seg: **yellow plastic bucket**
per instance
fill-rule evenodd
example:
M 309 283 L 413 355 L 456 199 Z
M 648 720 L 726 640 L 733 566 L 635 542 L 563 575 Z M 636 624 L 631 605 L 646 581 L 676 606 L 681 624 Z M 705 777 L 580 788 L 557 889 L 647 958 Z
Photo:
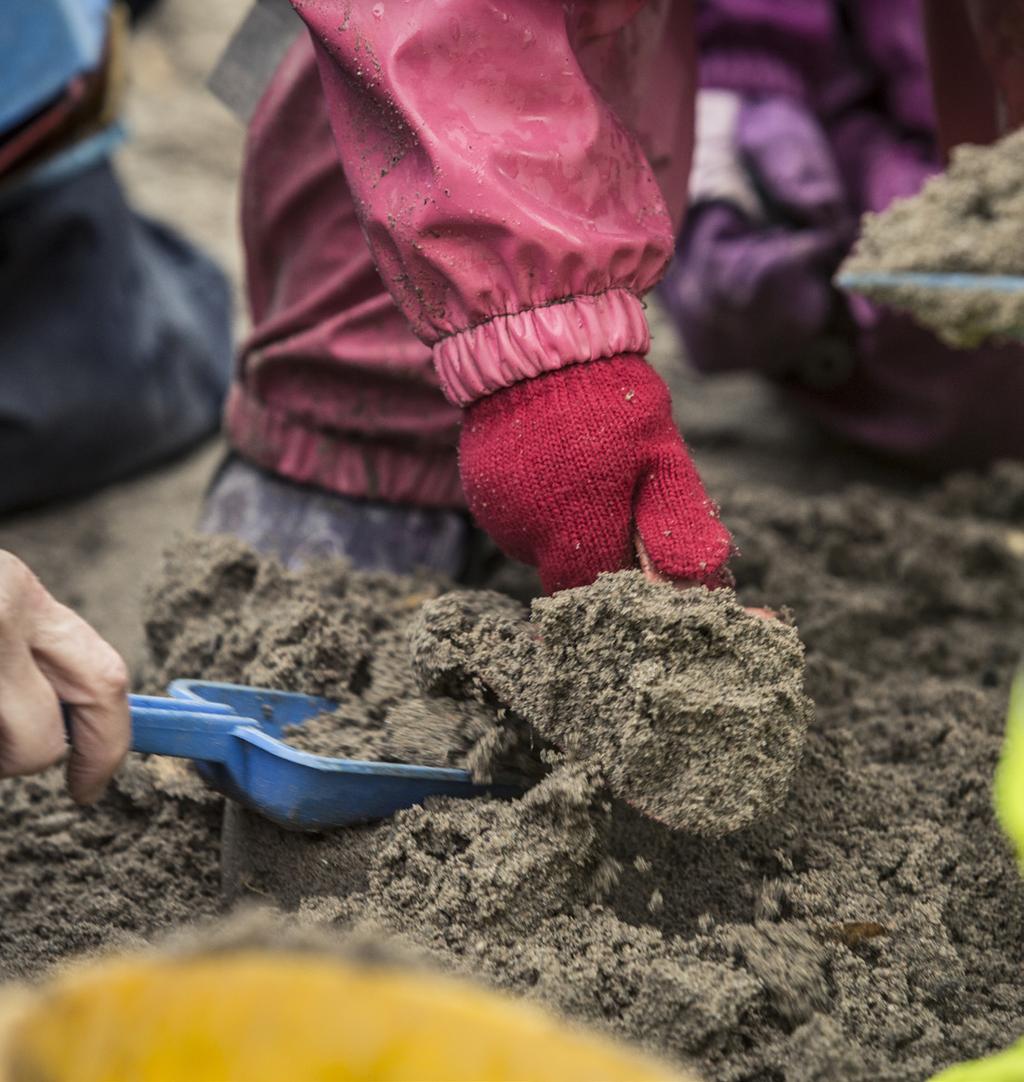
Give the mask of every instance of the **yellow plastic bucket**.
M 0 1078 L 5 1082 L 332 1082 L 363 1079 L 396 1082 L 535 1080 L 539 1082 L 681 1082 L 684 1076 L 631 1049 L 575 1029 L 535 1007 L 433 974 L 357 964 L 318 955 L 245 950 L 184 958 L 147 956 L 112 961 L 71 974 L 16 1005 L 0 1045 Z

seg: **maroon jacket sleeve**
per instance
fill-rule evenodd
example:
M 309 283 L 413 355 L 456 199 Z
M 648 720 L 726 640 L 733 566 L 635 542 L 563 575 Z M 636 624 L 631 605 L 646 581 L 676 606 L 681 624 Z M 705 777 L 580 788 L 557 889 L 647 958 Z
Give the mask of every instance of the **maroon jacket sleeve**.
M 607 0 L 569 5 L 553 0 L 356 0 L 292 0 L 317 43 L 323 85 L 339 155 L 381 276 L 418 336 L 431 346 L 443 389 L 460 405 L 544 371 L 620 353 L 646 353 L 650 339 L 641 297 L 658 280 L 673 250 L 673 227 L 658 182 L 637 138 L 596 87 L 593 70 L 584 70 L 583 56 L 594 54 L 594 39 L 614 38 L 616 47 L 604 50 L 605 64 L 615 65 L 620 91 L 623 71 L 642 77 L 644 56 L 672 30 L 682 59 L 689 49 L 689 3 L 652 5 L 654 20 L 637 35 L 639 0 Z M 679 113 L 682 141 L 692 140 L 692 113 L 687 107 Z M 666 109 L 674 109 L 668 84 Z

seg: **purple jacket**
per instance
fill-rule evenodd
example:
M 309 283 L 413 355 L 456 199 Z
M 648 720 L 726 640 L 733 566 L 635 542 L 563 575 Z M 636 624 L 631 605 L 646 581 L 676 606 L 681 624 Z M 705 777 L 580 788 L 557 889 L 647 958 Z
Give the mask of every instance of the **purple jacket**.
M 892 455 L 942 467 L 980 463 L 1002 455 L 1024 455 L 1024 435 L 1015 406 L 1024 390 L 1021 347 L 988 346 L 968 354 L 950 350 L 904 315 L 856 298 L 841 298 L 829 284 L 864 211 L 882 211 L 896 198 L 913 195 L 940 165 L 929 65 L 935 63 L 941 92 L 976 52 L 969 10 L 951 0 L 936 0 L 928 10 L 917 0 L 786 0 L 700 0 L 697 22 L 703 87 L 737 93 L 742 101 L 734 134 L 741 161 L 782 214 L 748 218 L 741 207 L 708 200 L 693 214 L 662 290 L 686 338 L 689 355 L 705 371 L 755 367 L 774 377 L 824 425 L 855 441 Z M 986 7 L 978 48 L 991 56 L 995 80 L 1012 92 L 1004 77 L 1015 55 L 1013 12 L 1024 13 L 1024 3 L 970 0 L 977 12 Z M 974 98 L 958 109 L 946 129 L 981 141 L 993 134 Z M 1015 95 L 1005 94 L 1011 116 Z M 1017 38 L 1024 43 L 1024 18 Z
M 826 120 L 876 83 L 882 89 L 885 112 L 904 126 L 930 132 L 934 124 L 920 0 L 861 0 L 847 5 L 853 38 L 840 21 L 838 2 L 825 0 L 699 0 L 697 23 L 700 44 L 702 85 L 764 94 L 779 93 L 800 98 Z
M 831 139 L 844 179 L 853 197 L 854 211 L 879 210 L 897 194 L 909 194 L 908 190 L 874 189 L 875 159 L 885 154 L 884 140 L 875 125 L 866 125 L 859 105 L 871 97 L 873 113 L 884 116 L 889 129 L 931 143 L 935 123 L 920 0 L 862 0 L 846 5 L 852 25 L 845 27 L 840 20 L 840 5 L 834 0 L 700 0 L 697 19 L 701 86 L 734 90 L 753 96 L 781 95 L 799 100 L 818 117 Z M 913 190 L 912 179 L 899 186 Z M 927 173 L 921 171 L 914 179 L 919 183 Z

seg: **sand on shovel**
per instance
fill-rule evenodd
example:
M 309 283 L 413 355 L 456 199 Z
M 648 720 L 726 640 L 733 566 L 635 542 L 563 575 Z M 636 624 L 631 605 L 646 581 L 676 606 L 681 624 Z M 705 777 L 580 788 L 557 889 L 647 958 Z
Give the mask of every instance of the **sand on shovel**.
M 493 709 L 476 702 L 423 695 L 409 661 L 408 628 L 419 606 L 451 585 L 440 577 L 424 574 L 407 578 L 349 571 L 343 564 L 313 564 L 300 573 L 287 571 L 273 559 L 263 559 L 237 538 L 195 537 L 169 551 L 167 561 L 175 570 L 152 599 L 146 628 L 158 672 L 148 674 L 149 689 L 158 692 L 174 677 L 204 674 L 205 678 L 325 696 L 338 704 L 335 710 L 286 731 L 285 742 L 311 753 L 341 758 L 464 767 L 479 781 L 490 781 L 495 774 L 534 777 L 543 771 L 534 752 L 520 741 L 522 731 L 496 717 Z
M 528 623 L 516 605 L 497 595 L 452 592 L 424 605 L 410 628 L 414 665 L 426 690 L 456 696 L 475 693 L 484 700 L 491 696 L 523 718 L 571 760 L 602 775 L 613 794 L 674 829 L 707 836 L 727 835 L 779 809 L 800 758 L 812 706 L 803 691 L 804 651 L 794 627 L 749 615 L 731 591 L 682 590 L 647 581 L 639 571 L 601 575 L 595 584 L 534 601 Z
M 966 145 L 955 148 L 948 171 L 929 180 L 917 195 L 896 201 L 882 213 L 864 215 L 862 236 L 839 273 L 904 272 L 940 272 L 1024 276 L 1024 131 L 1017 131 L 989 147 Z M 857 289 L 873 300 L 906 310 L 951 346 L 972 347 L 991 337 L 1024 338 L 1024 293 L 882 285 Z

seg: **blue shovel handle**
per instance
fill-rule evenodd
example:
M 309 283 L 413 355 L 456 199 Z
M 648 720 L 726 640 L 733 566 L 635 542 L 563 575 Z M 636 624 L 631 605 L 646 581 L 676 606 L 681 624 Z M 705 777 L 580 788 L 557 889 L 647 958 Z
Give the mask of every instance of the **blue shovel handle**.
M 900 272 L 845 272 L 836 276 L 835 281 L 840 288 L 853 291 L 866 288 L 889 288 L 907 286 L 923 287 L 927 289 L 987 293 L 1004 293 L 1015 294 L 1024 293 L 1024 276 L 994 275 L 975 273 L 898 271 Z
M 254 723 L 238 715 L 229 706 L 204 701 L 197 710 L 197 702 L 156 696 L 129 695 L 132 729 L 132 751 L 224 763 L 228 761 L 232 742 L 238 729 Z
M 132 694 L 128 696 L 132 729 L 131 750 L 144 753 L 166 755 L 224 763 L 229 755 L 231 742 L 238 729 L 246 725 L 254 726 L 254 722 L 235 713 L 230 706 L 217 703 Z M 70 704 L 61 703 L 65 726 L 70 741 L 73 727 Z

